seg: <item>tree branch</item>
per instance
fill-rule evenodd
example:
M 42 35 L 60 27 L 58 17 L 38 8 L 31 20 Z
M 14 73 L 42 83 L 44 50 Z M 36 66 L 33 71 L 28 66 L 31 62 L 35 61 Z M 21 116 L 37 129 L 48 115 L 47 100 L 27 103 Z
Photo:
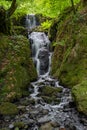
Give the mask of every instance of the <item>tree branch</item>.
M 10 17 L 15 11 L 17 7 L 17 5 L 16 0 L 12 0 L 12 3 L 10 8 L 6 11 L 7 13 L 7 17 Z

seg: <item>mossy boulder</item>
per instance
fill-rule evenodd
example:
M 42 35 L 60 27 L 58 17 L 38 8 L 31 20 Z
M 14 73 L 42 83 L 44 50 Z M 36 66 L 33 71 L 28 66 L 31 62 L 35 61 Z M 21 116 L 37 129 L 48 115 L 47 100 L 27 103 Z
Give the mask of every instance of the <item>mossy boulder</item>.
M 18 114 L 18 110 L 16 105 L 8 102 L 5 102 L 1 104 L 0 107 L 0 114 L 5 115 L 14 115 Z
M 45 87 L 41 87 L 39 90 L 40 92 L 39 96 L 41 96 L 43 100 L 47 103 L 52 104 L 50 103 L 57 104 L 61 101 L 60 100 L 58 97 L 58 93 L 61 93 L 62 91 L 62 89 L 60 88 L 58 88 L 50 86 L 43 86 Z
M 81 83 L 73 87 L 72 92 L 72 93 L 74 97 L 74 99 L 76 102 L 77 107 L 80 112 L 82 112 L 87 115 L 87 81 L 86 80 Z
M 78 91 L 74 91 L 76 92 L 75 95 L 79 93 L 79 88 L 83 90 L 82 86 L 81 88 L 80 85 L 81 83 L 87 79 L 87 16 L 85 16 L 85 13 L 87 13 L 87 7 L 79 11 L 78 11 L 76 15 L 71 14 L 73 13 L 68 14 L 64 20 L 59 22 L 58 29 L 56 35 L 56 43 L 57 43 L 55 47 L 52 59 L 52 65 L 51 74 L 55 77 L 59 79 L 61 84 L 72 89 L 73 89 L 74 86 L 79 86 L 78 89 Z M 81 110 L 79 109 L 78 110 L 83 112 L 84 113 L 86 114 L 86 108 L 84 112 L 84 107 L 85 109 L 87 105 L 86 102 L 87 101 L 86 97 L 84 97 L 86 101 L 82 101 L 84 105 L 85 106 L 81 105 Z M 77 103 L 78 109 L 79 107 L 80 108 L 78 104 L 79 104 L 79 99 L 77 98 Z M 87 87 L 84 88 L 87 90 Z
M 18 128 L 17 127 L 20 129 L 24 128 L 25 126 L 24 122 L 20 121 L 22 122 L 16 122 L 14 123 L 14 127 Z
M 33 62 L 31 58 L 30 46 L 28 41 L 25 37 L 21 35 L 17 36 L 5 36 L 1 34 L 0 37 L 1 41 L 0 42 L 0 75 L 0 101 L 12 101 L 17 100 L 21 97 L 24 96 L 29 95 L 28 89 L 30 81 L 32 81 L 36 79 L 37 77 L 36 69 L 35 68 Z

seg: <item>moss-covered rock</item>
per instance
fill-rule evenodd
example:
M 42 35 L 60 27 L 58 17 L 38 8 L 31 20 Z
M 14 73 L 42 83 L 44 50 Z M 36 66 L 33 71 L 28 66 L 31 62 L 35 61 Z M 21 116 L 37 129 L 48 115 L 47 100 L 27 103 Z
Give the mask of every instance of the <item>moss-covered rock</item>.
M 53 96 L 51 95 L 56 96 L 57 96 L 58 92 L 61 92 L 62 90 L 62 88 L 60 88 L 49 86 L 45 86 L 40 88 L 41 95 L 49 96 Z
M 76 15 L 71 14 L 73 13 L 68 14 L 64 20 L 65 21 L 60 21 L 58 25 L 58 29 L 56 35 L 56 41 L 57 45 L 55 46 L 54 53 L 52 59 L 52 65 L 51 74 L 55 77 L 59 79 L 61 84 L 62 84 L 65 86 L 72 88 L 77 85 L 78 86 L 82 89 L 83 92 L 83 88 L 80 87 L 81 82 L 87 79 L 87 16 L 85 15 L 87 12 L 87 7 L 85 8 L 78 12 L 77 13 Z M 86 113 L 87 110 L 85 109 L 85 112 L 84 111 L 84 109 L 87 105 L 86 103 L 87 99 L 85 95 L 84 100 L 86 101 L 83 101 L 84 106 L 82 105 L 81 104 L 82 109 L 77 109 L 81 111 L 82 110 L 83 113 L 85 113 Z M 79 101 L 77 97 L 77 104 L 78 108 L 79 108 Z M 79 93 L 80 92 L 76 91 L 75 95 Z M 86 86 L 85 89 L 87 90 Z
M 19 99 L 19 98 L 28 94 L 30 93 L 26 90 L 28 90 L 28 86 L 30 82 L 31 81 L 35 80 L 37 78 L 37 74 L 33 63 L 31 58 L 31 54 L 29 46 L 29 42 L 28 41 L 25 37 L 21 35 L 17 36 L 7 36 L 1 35 L 0 38 L 1 39 L 0 42 L 0 101 L 13 101 Z
M 56 104 L 57 104 L 61 101 L 58 99 L 58 93 L 62 92 L 62 89 L 60 88 L 58 88 L 50 86 L 43 86 L 45 87 L 41 87 L 39 90 L 40 92 L 39 96 L 40 95 L 45 102 L 51 104 L 51 103 Z
M 18 114 L 18 110 L 16 105 L 8 102 L 5 102 L 1 104 L 0 107 L 0 114 L 5 115 L 13 115 Z
M 18 127 L 19 129 L 24 128 L 25 125 L 24 122 L 15 122 L 14 125 L 14 127 Z
M 81 83 L 73 87 L 72 92 L 72 93 L 74 97 L 74 99 L 76 102 L 77 107 L 80 112 L 82 112 L 87 115 L 87 81 L 86 80 Z

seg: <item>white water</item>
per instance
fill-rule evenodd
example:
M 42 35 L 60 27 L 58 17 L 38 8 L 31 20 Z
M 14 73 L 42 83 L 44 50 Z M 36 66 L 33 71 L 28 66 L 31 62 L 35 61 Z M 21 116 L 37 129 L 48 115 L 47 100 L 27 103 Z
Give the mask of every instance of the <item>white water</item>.
M 26 26 L 28 29 L 29 30 L 30 30 L 36 27 L 36 19 L 34 14 L 30 14 L 26 16 Z
M 44 54 L 44 51 L 49 51 L 49 50 L 50 42 L 48 38 L 44 32 L 33 32 L 29 35 L 29 39 L 32 40 L 31 46 L 32 48 L 32 52 L 33 60 L 36 64 L 36 65 L 38 76 L 40 76 L 40 62 L 39 57 L 38 57 L 40 52 L 42 51 Z M 49 66 L 47 74 L 48 72 L 49 74 L 50 69 L 51 59 L 51 55 L 53 55 L 49 52 Z

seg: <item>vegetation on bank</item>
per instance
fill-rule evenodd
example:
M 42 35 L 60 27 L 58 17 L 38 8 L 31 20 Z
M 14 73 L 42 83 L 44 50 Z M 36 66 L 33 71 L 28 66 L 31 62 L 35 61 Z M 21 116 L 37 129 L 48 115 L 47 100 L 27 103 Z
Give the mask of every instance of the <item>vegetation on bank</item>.
M 33 62 L 31 58 L 30 44 L 28 40 L 25 36 L 27 36 L 27 32 L 25 28 L 22 25 L 20 21 L 21 21 L 22 17 L 20 17 L 19 24 L 15 21 L 15 18 L 13 24 L 11 21 L 11 17 L 15 10 L 17 6 L 16 0 L 13 0 L 12 3 L 11 2 L 3 1 L 3 3 L 11 4 L 9 7 L 10 8 L 4 9 L 5 8 L 0 6 L 0 44 L 0 104 L 4 102 L 8 102 L 13 102 L 20 99 L 20 98 L 24 96 L 29 95 L 28 89 L 30 82 L 36 79 L 37 77 L 36 69 L 35 68 Z M 2 105 L 0 106 L 2 109 L 5 105 L 5 103 L 3 107 L 2 106 Z M 8 107 L 10 108 L 9 106 L 10 104 L 8 103 Z M 2 111 L 0 112 L 1 114 L 2 112 Z M 15 26 L 14 24 L 15 22 Z
M 75 98 L 77 107 L 79 111 L 85 113 L 83 114 L 87 114 L 87 92 L 87 86 L 86 82 L 87 76 L 87 6 L 84 7 L 77 11 L 76 15 L 73 14 L 72 11 L 68 10 L 68 9 L 64 11 L 64 13 L 60 15 L 60 17 L 54 21 L 54 23 L 51 27 L 50 32 L 49 30 L 49 35 L 52 36 L 51 32 L 53 28 L 54 36 L 55 37 L 50 37 L 54 42 L 55 44 L 56 42 L 52 61 L 52 67 L 51 74 L 55 77 L 59 79 L 61 84 L 72 89 L 72 92 Z

